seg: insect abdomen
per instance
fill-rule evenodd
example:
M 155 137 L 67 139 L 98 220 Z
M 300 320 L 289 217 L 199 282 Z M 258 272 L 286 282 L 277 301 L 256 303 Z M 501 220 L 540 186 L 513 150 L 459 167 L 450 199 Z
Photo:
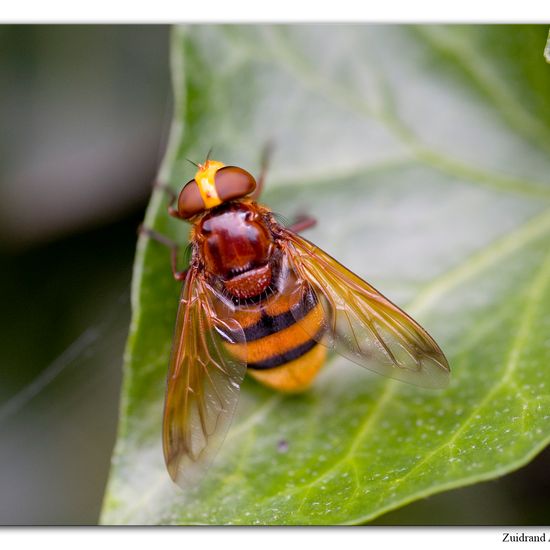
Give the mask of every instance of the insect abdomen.
M 261 308 L 249 309 L 245 307 L 239 309 L 236 316 L 244 331 L 246 344 L 226 344 L 233 355 L 246 360 L 250 374 L 260 382 L 279 391 L 290 392 L 303 391 L 312 381 L 325 361 L 326 348 L 316 341 L 321 337 L 325 327 L 323 308 L 312 291 L 304 293 L 301 300 L 282 294 L 273 295 Z

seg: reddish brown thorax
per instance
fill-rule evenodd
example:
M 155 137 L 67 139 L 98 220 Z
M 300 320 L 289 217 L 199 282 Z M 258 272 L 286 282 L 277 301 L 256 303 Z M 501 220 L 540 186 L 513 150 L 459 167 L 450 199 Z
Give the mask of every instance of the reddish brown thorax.
M 236 202 L 221 206 L 206 214 L 198 224 L 197 235 L 206 270 L 210 274 L 220 278 L 228 292 L 238 298 L 249 298 L 259 295 L 270 285 L 272 274 L 270 261 L 274 248 L 274 241 L 263 217 L 254 204 Z

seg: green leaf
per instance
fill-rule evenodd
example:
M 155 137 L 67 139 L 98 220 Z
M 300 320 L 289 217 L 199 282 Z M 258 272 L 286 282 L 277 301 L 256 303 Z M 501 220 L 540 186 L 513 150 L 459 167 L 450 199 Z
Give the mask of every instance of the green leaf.
M 168 251 L 155 242 L 139 239 L 134 275 L 133 316 L 126 355 L 120 426 L 101 522 L 109 524 L 345 524 L 365 522 L 389 510 L 434 493 L 502 475 L 528 462 L 550 440 L 550 102 L 550 73 L 540 54 L 546 39 L 545 27 L 459 26 L 197 26 L 175 29 L 172 44 L 175 110 L 171 139 L 160 177 L 177 189 L 195 173 L 186 158 L 201 161 L 212 144 L 215 158 L 257 172 L 262 146 L 271 139 L 276 145 L 264 203 L 289 218 L 306 211 L 321 222 L 306 236 L 366 279 L 418 319 L 440 343 L 451 364 L 452 382 L 446 391 L 428 391 L 378 377 L 337 356 L 332 356 L 310 392 L 299 396 L 282 396 L 245 379 L 237 416 L 222 449 L 203 484 L 186 494 L 172 484 L 164 468 L 160 437 L 164 385 L 179 292 L 171 276 Z M 165 196 L 154 193 L 145 223 L 185 244 L 189 227 L 167 217 Z

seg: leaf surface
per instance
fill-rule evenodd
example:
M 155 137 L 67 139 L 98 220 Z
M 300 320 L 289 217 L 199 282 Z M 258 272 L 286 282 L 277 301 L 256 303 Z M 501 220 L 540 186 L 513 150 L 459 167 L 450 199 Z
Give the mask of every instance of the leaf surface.
M 171 38 L 175 108 L 171 139 L 160 177 L 176 189 L 194 176 L 186 157 L 199 162 L 214 145 L 214 158 L 257 172 L 263 144 L 272 139 L 276 147 L 263 202 L 290 219 L 304 211 L 318 217 L 319 224 L 305 235 L 392 299 L 424 325 L 445 351 L 452 369 L 452 382 L 446 391 L 424 390 L 371 375 L 343 358 L 332 356 L 309 393 L 284 397 L 245 379 L 237 416 L 221 451 L 203 484 L 185 494 L 171 483 L 163 463 L 160 432 L 166 373 L 180 288 L 171 277 L 168 251 L 157 243 L 139 238 L 133 285 L 133 316 L 125 361 L 120 427 L 102 518 L 104 524 L 360 524 L 423 496 L 502 475 L 528 462 L 550 440 L 550 72 L 542 55 L 548 30 L 544 27 L 462 26 L 247 26 L 176 27 Z M 185 244 L 189 227 L 167 217 L 165 196 L 154 193 L 145 223 Z

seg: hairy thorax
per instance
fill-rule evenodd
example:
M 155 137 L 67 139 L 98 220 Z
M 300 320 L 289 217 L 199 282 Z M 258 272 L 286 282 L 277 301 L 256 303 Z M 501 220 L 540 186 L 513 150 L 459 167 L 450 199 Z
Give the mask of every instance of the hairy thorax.
M 240 202 L 227 204 L 213 210 L 202 219 L 197 228 L 196 234 L 206 271 L 221 282 L 228 293 L 238 299 L 251 298 L 260 294 L 270 285 L 273 274 L 272 258 L 275 248 L 273 237 L 260 208 L 253 203 L 244 203 Z

